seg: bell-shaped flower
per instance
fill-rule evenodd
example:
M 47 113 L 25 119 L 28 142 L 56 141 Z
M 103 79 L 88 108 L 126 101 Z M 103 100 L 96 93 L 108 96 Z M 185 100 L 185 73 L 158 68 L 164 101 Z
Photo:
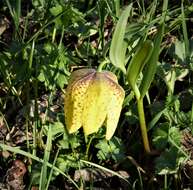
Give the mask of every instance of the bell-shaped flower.
M 66 90 L 65 99 L 65 105 L 64 109 L 65 113 L 65 121 L 68 132 L 72 133 L 76 132 L 79 128 L 83 127 L 83 130 L 86 135 L 97 132 L 104 122 L 106 126 L 106 139 L 109 140 L 113 135 L 116 129 L 120 115 L 125 94 L 123 88 L 118 84 L 117 77 L 112 73 L 108 71 L 97 72 L 96 70 L 92 69 L 79 69 L 81 70 L 74 71 L 71 75 L 68 86 Z

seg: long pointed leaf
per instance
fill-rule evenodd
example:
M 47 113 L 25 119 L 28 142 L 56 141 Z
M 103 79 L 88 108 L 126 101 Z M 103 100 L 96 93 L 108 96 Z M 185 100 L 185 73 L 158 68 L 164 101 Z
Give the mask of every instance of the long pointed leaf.
M 136 82 L 138 77 L 144 66 L 147 62 L 149 58 L 151 55 L 153 48 L 153 43 L 149 40 L 148 40 L 144 42 L 136 52 L 131 61 L 128 68 L 127 73 L 127 78 L 133 90 L 135 89 Z
M 167 11 L 168 4 L 168 0 L 164 0 L 163 2 L 162 15 L 161 23 L 159 28 L 158 33 L 155 39 L 154 44 L 154 49 L 150 58 L 147 64 L 146 70 L 145 70 L 142 82 L 140 86 L 141 99 L 142 98 L 143 98 L 147 92 L 153 79 L 156 72 L 157 66 L 157 62 L 159 58 L 160 50 L 160 48 L 162 40 L 164 34 L 165 24 L 164 24 Z
M 160 47 L 162 39 L 164 32 L 164 24 L 161 24 L 160 28 L 156 37 L 154 44 L 154 49 L 146 65 L 148 65 L 147 66 L 144 73 L 143 74 L 143 79 L 141 84 L 140 87 L 141 98 L 143 98 L 147 92 L 153 79 L 156 72 L 157 67 L 157 63 L 159 56 L 160 51 Z
M 119 68 L 125 73 L 126 73 L 125 64 L 125 56 L 127 47 L 124 41 L 125 32 L 128 18 L 131 12 L 132 6 L 132 4 L 130 4 L 122 13 L 116 26 L 112 39 L 110 50 L 110 59 L 113 65 Z

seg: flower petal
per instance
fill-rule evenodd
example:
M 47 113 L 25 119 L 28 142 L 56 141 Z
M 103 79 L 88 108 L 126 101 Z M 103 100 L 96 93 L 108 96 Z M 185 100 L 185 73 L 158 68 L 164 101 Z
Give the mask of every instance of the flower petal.
M 72 76 L 68 86 L 66 90 L 65 101 L 65 120 L 68 131 L 70 133 L 76 132 L 82 125 L 82 115 L 85 97 L 85 94 L 94 74 L 94 72 L 87 73 L 81 72 L 76 71 Z
M 109 103 L 108 108 L 106 123 L 106 139 L 109 140 L 110 140 L 114 133 L 116 129 L 119 119 L 122 107 L 122 104 L 124 99 L 125 93 L 121 86 L 112 81 L 111 80 L 110 86 L 111 90 L 113 93 L 111 97 L 111 99 Z
M 83 113 L 83 125 L 84 133 L 87 135 L 98 131 L 98 130 L 102 125 L 106 117 L 107 113 L 107 108 L 109 101 L 109 92 L 107 87 L 105 78 L 103 73 L 101 73 L 97 72 L 93 78 L 92 82 L 90 84 L 86 93 L 85 102 Z
M 116 75 L 108 71 L 97 72 L 93 69 L 81 69 L 73 72 L 69 81 L 69 84 L 66 90 L 65 101 L 65 118 L 66 126 L 69 132 L 72 133 L 78 130 L 82 125 L 85 135 L 88 135 L 92 133 L 97 132 L 99 128 L 103 125 L 105 118 L 106 120 L 106 139 L 109 140 L 115 132 L 119 118 L 121 110 L 124 97 L 124 90 L 119 86 Z
M 111 80 L 115 82 L 115 83 L 119 83 L 118 82 L 117 78 L 115 74 L 109 71 L 103 71 L 103 72 L 105 76 L 106 77 Z
M 97 71 L 93 69 L 80 69 L 78 70 L 77 70 L 73 72 L 72 73 L 70 77 L 68 85 L 69 84 L 70 85 L 84 77 L 92 73 L 94 73 Z

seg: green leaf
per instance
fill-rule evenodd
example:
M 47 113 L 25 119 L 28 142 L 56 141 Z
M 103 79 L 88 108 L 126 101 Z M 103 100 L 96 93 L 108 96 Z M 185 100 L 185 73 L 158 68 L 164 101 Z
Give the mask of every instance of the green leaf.
M 53 90 L 56 86 L 61 88 L 61 90 L 64 86 L 64 84 L 67 84 L 68 80 L 67 81 L 69 73 L 70 74 L 67 70 L 67 66 L 68 62 L 67 56 L 65 48 L 61 45 L 59 48 L 52 44 L 46 43 L 44 46 L 44 58 L 43 55 L 41 55 L 44 59 L 44 61 L 42 61 L 40 66 L 39 69 L 38 80 L 44 83 L 46 87 L 50 89 L 51 90 Z
M 58 15 L 63 11 L 63 7 L 61 5 L 57 5 L 57 6 L 50 8 L 50 11 L 53 16 L 57 16 Z
M 155 169 L 156 167 L 156 173 L 160 175 L 170 174 L 174 174 L 178 171 L 180 164 L 184 162 L 186 158 L 178 149 L 174 147 L 170 147 L 170 148 L 166 150 L 166 151 L 162 153 L 160 157 L 156 159 L 156 164 Z
M 178 40 L 176 40 L 175 45 L 175 54 L 178 58 L 179 59 L 184 62 L 186 57 L 185 45 L 184 41 L 182 42 Z
M 58 141 L 59 145 L 62 149 L 69 149 L 69 136 L 65 128 L 63 135 L 63 139 Z
M 179 129 L 175 127 L 171 127 L 169 130 L 169 141 L 171 144 L 172 146 L 174 142 L 175 144 L 176 145 L 180 146 L 181 139 L 181 135 Z
M 80 146 L 81 146 L 80 138 L 79 138 L 76 136 L 72 134 L 73 135 L 69 135 L 69 141 L 72 149 L 74 149 Z
M 66 172 L 64 173 L 69 172 L 67 171 L 71 168 L 78 168 L 80 166 L 77 160 L 76 156 L 79 156 L 75 154 L 73 155 L 75 156 L 73 156 L 69 154 L 63 155 L 61 153 L 57 159 L 56 164 L 57 168 L 61 169 L 59 170 Z M 60 173 L 56 172 L 55 171 L 55 175 L 57 175 Z
M 181 136 L 179 129 L 176 127 L 171 127 L 170 128 L 169 123 L 162 123 L 156 128 L 153 134 L 153 143 L 156 147 L 157 149 L 161 149 L 165 148 L 168 144 L 169 142 L 170 146 L 179 146 L 180 148 Z
M 161 125 L 157 127 L 153 133 L 153 142 L 154 146 L 158 149 L 164 149 L 166 146 L 168 142 L 168 136 L 169 128 L 169 124 L 167 123 L 162 123 Z
M 65 131 L 64 126 L 61 122 L 55 122 L 52 126 L 51 124 L 52 129 L 51 127 L 52 131 L 52 135 L 53 137 L 56 136 L 61 133 L 64 133 L 64 129 Z
M 162 12 L 161 23 L 159 27 L 158 32 L 155 39 L 154 44 L 154 49 L 148 62 L 147 65 L 145 72 L 143 73 L 143 77 L 144 76 L 141 84 L 140 87 L 141 98 L 143 98 L 147 92 L 154 78 L 154 76 L 156 72 L 158 59 L 159 59 L 160 49 L 161 44 L 164 33 L 165 27 L 165 21 L 167 10 L 168 4 L 168 0 L 164 0 L 163 3 Z
M 160 28 L 157 35 L 155 39 L 153 52 L 152 52 L 151 56 L 148 61 L 146 65 L 148 66 L 145 68 L 145 72 L 143 73 L 143 77 L 142 82 L 140 86 L 141 99 L 142 98 L 143 98 L 147 92 L 150 86 L 150 85 L 154 78 L 155 72 L 156 74 L 157 64 L 158 60 L 160 51 L 160 47 L 162 40 L 164 32 L 164 24 L 161 24 Z
M 115 161 L 117 162 L 124 159 L 125 155 L 124 153 L 125 151 L 124 146 L 121 140 L 122 139 L 116 138 L 118 137 L 113 137 L 110 141 L 104 140 L 106 139 L 99 141 L 99 142 L 95 147 L 99 150 L 97 154 L 97 156 L 100 160 L 104 160 L 111 159 L 111 158 Z
M 56 17 L 57 15 L 61 14 L 64 10 L 64 9 L 61 5 L 57 5 L 57 6 L 50 8 L 50 11 L 52 15 Z M 56 18 L 54 22 L 55 22 L 56 26 L 62 26 L 63 23 L 62 22 L 61 18 L 59 17 L 57 18 Z
M 141 44 L 139 49 L 136 52 L 132 58 L 132 59 L 127 70 L 127 76 L 126 76 L 133 90 L 135 90 L 135 87 L 137 79 L 140 73 L 147 62 L 149 58 L 151 55 L 153 48 L 153 43 L 149 40 L 148 40 Z
M 39 185 L 39 181 L 41 173 L 40 168 L 41 170 L 41 164 L 40 163 L 36 163 L 32 168 L 31 172 L 30 173 L 30 187 L 33 183 L 33 185 Z
M 63 148 L 61 149 L 69 149 L 69 142 L 66 140 L 63 139 L 59 141 L 59 146 Z
M 56 28 L 60 29 L 64 26 L 65 27 L 69 27 L 71 23 L 84 22 L 84 16 L 79 10 L 68 4 L 59 4 L 61 5 L 57 5 L 49 9 L 50 13 L 55 17 L 54 20 Z
M 149 123 L 148 126 L 148 131 L 152 129 L 156 124 L 162 116 L 166 111 L 166 108 L 164 108 L 164 109 L 157 113 Z
M 127 20 L 131 12 L 132 8 L 132 4 L 130 4 L 122 13 L 117 24 L 113 35 L 111 44 L 110 49 L 110 59 L 112 63 L 114 66 L 119 68 L 125 73 L 126 73 L 125 64 L 125 56 L 127 47 L 126 42 L 124 42 L 125 31 L 126 29 L 127 24 Z
M 67 77 L 63 74 L 59 74 L 57 78 L 56 84 L 62 89 L 64 86 L 64 84 L 68 84 L 68 82 Z

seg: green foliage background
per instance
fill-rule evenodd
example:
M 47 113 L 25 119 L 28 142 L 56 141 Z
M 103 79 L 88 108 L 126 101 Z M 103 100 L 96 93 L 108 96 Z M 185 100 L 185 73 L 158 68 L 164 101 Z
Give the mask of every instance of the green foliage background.
M 125 179 L 127 189 L 186 189 L 193 188 L 191 174 L 193 119 L 193 82 L 192 78 L 193 68 L 192 22 L 193 6 L 191 1 L 168 1 L 168 9 L 163 11 L 162 6 L 167 1 L 135 1 L 101 0 L 96 1 L 88 0 L 83 1 L 69 0 L 64 1 L 60 0 L 33 0 L 28 2 L 20 0 L 13 1 L 5 0 L 0 8 L 0 112 L 0 150 L 9 151 L 10 155 L 6 158 L 1 153 L 0 165 L 2 169 L 5 163 L 21 158 L 26 165 L 28 170 L 27 179 L 24 183 L 30 189 L 34 186 L 44 189 L 54 186 L 58 189 L 62 189 L 66 183 L 71 187 L 75 188 L 94 189 L 95 183 L 86 183 L 83 178 L 76 182 L 73 178 L 75 171 L 90 167 L 99 169 Z M 120 85 L 125 89 L 126 95 L 119 123 L 114 137 L 109 142 L 104 139 L 105 129 L 101 128 L 99 132 L 86 138 L 81 130 L 71 135 L 66 132 L 63 107 L 63 99 L 70 74 L 74 70 L 82 68 L 97 68 L 102 61 L 106 63 L 103 69 L 111 71 L 117 75 Z M 147 128 L 153 155 L 148 155 L 144 152 L 139 125 L 135 88 L 137 85 L 143 99 Z M 131 63 L 135 62 L 135 55 L 143 46 L 144 41 L 148 40 L 154 42 L 161 26 L 164 25 L 163 38 L 160 46 L 157 42 L 145 55 L 151 54 L 147 62 L 142 62 L 139 69 L 131 69 Z M 13 135 L 9 142 L 6 137 L 11 134 L 13 128 L 24 132 L 25 140 L 20 143 L 15 142 Z M 118 170 L 128 171 L 129 177 L 125 178 L 119 175 Z M 5 174 L 8 168 L 7 164 L 1 173 Z M 134 75 L 134 84 L 129 84 L 128 80 L 132 81 Z M 158 61 L 151 56 L 157 54 Z M 112 188 L 109 182 L 106 188 Z M 152 71 L 149 65 L 155 66 Z M 186 139 L 186 133 L 190 138 Z M 153 60 L 150 65 L 149 60 Z M 2 184 L 4 180 L 0 178 Z

